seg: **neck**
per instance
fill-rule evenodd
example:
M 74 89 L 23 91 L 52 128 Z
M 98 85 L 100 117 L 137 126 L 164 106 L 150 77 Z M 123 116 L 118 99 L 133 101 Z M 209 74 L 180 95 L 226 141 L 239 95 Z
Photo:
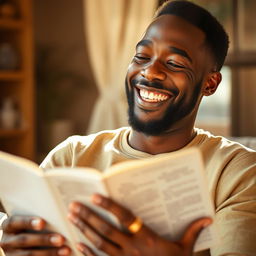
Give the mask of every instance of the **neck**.
M 151 154 L 155 155 L 156 154 L 165 153 L 175 151 L 180 149 L 187 145 L 195 136 L 196 135 L 193 124 L 191 127 L 186 127 L 186 128 L 169 131 L 168 133 L 157 136 L 150 136 L 143 133 L 132 130 L 128 140 L 129 145 L 135 149 L 138 150 Z

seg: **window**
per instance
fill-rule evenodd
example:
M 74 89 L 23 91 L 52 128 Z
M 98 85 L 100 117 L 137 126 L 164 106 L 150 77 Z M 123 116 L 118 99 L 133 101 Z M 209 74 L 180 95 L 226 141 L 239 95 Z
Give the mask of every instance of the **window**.
M 198 124 L 217 134 L 237 136 L 256 136 L 256 100 L 255 102 L 256 89 L 256 24 L 254 15 L 256 7 L 256 0 L 193 0 L 193 1 L 209 10 L 224 26 L 230 37 L 230 47 L 225 66 L 222 70 L 223 80 L 215 95 L 203 100 L 199 115 L 197 120 Z
M 210 131 L 215 134 L 226 136 L 230 136 L 230 130 L 231 120 L 230 116 L 231 94 L 231 70 L 228 66 L 224 66 L 221 71 L 222 75 L 222 81 L 219 86 L 215 94 L 208 97 L 203 97 L 199 110 L 196 122 L 196 126 Z

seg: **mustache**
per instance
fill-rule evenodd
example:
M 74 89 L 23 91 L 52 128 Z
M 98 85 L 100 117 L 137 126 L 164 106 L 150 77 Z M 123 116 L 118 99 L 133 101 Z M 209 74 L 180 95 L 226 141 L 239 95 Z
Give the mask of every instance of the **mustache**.
M 168 88 L 164 87 L 162 83 L 157 81 L 149 81 L 145 79 L 132 79 L 131 81 L 131 85 L 134 87 L 138 84 L 150 87 L 152 88 L 165 90 L 170 92 L 171 94 L 178 95 L 179 91 L 176 87 Z

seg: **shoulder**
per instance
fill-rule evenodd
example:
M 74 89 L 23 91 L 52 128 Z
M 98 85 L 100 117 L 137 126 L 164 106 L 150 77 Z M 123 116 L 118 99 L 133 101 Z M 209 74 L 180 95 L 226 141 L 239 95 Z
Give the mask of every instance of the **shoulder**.
M 256 151 L 244 145 L 242 140 L 238 142 L 231 138 L 226 138 L 222 136 L 217 136 L 197 128 L 198 134 L 198 145 L 202 150 L 205 162 L 209 189 L 213 200 L 216 213 L 215 220 L 218 226 L 218 231 L 222 238 L 220 246 L 211 248 L 211 252 L 215 255 L 224 253 L 233 250 L 235 244 L 242 244 L 237 248 L 243 256 L 247 248 L 252 248 L 256 245 L 251 241 L 252 234 L 256 232 L 255 225 L 256 215 L 255 204 L 256 196 L 255 192 L 256 184 Z M 234 234 L 230 240 L 231 234 Z
M 197 145 L 202 149 L 203 153 L 204 154 L 209 155 L 213 154 L 221 158 L 229 158 L 229 160 L 241 158 L 240 157 L 250 157 L 254 158 L 255 162 L 256 152 L 254 149 L 248 147 L 241 143 L 237 141 L 232 140 L 232 138 L 226 138 L 222 136 L 218 136 L 214 135 L 207 131 L 205 131 L 201 129 L 196 129 L 197 133 Z
M 197 145 L 201 150 L 205 165 L 207 174 L 210 181 L 211 186 L 215 187 L 216 186 L 224 188 L 230 187 L 230 189 L 234 189 L 235 186 L 242 182 L 244 183 L 248 182 L 250 183 L 255 182 L 256 176 L 256 151 L 247 147 L 240 143 L 229 139 L 222 136 L 216 136 L 208 132 L 204 131 L 200 129 L 197 129 Z
M 215 198 L 215 204 L 220 208 L 224 207 L 227 199 L 230 200 L 236 198 L 237 200 L 237 195 L 241 193 L 247 188 L 246 193 L 250 194 L 251 188 L 255 187 L 256 181 L 256 151 L 247 147 L 240 143 L 221 136 L 215 136 L 208 132 L 198 129 L 198 146 L 201 150 L 205 163 L 210 189 Z M 252 198 L 254 198 L 251 194 Z
M 51 168 L 59 166 L 72 166 L 75 158 L 82 152 L 101 147 L 106 144 L 116 140 L 125 132 L 130 128 L 127 127 L 123 127 L 115 130 L 106 130 L 96 133 L 84 136 L 75 135 L 71 136 L 51 150 L 40 166 L 43 168 Z

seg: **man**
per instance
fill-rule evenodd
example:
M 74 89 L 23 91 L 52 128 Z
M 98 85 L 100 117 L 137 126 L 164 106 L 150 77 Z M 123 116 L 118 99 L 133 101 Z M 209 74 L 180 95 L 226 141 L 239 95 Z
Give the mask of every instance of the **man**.
M 256 152 L 224 138 L 214 136 L 207 132 L 193 127 L 199 105 L 203 96 L 210 96 L 215 92 L 221 80 L 220 70 L 223 64 L 228 48 L 228 37 L 220 24 L 205 10 L 189 2 L 183 1 L 169 2 L 160 9 L 141 40 L 136 47 L 136 53 L 128 69 L 126 80 L 126 89 L 129 106 L 129 120 L 131 128 L 123 128 L 113 131 L 106 131 L 82 137 L 78 136 L 71 137 L 54 149 L 41 164 L 44 169 L 56 166 L 88 166 L 97 168 L 103 171 L 113 164 L 130 159 L 150 157 L 152 155 L 175 151 L 197 145 L 203 153 L 210 192 L 214 201 L 216 212 L 216 222 L 219 228 L 220 244 L 199 255 L 256 255 L 256 208 L 255 204 L 256 194 Z M 93 195 L 92 202 L 115 214 L 130 234 L 121 232 L 99 217 L 94 212 L 78 202 L 74 202 L 70 205 L 69 218 L 95 246 L 110 255 L 127 256 L 139 255 L 184 256 L 193 255 L 192 250 L 199 231 L 212 222 L 209 218 L 203 218 L 190 225 L 180 241 L 168 241 L 158 236 L 144 225 L 128 210 L 101 195 Z M 70 251 L 61 235 L 44 231 L 45 222 L 39 218 L 15 216 L 8 219 L 4 225 L 4 237 L 2 245 L 7 255 L 69 255 Z M 86 255 L 95 255 L 90 248 L 78 242 L 78 249 Z M 38 229 L 44 233 L 35 233 Z

